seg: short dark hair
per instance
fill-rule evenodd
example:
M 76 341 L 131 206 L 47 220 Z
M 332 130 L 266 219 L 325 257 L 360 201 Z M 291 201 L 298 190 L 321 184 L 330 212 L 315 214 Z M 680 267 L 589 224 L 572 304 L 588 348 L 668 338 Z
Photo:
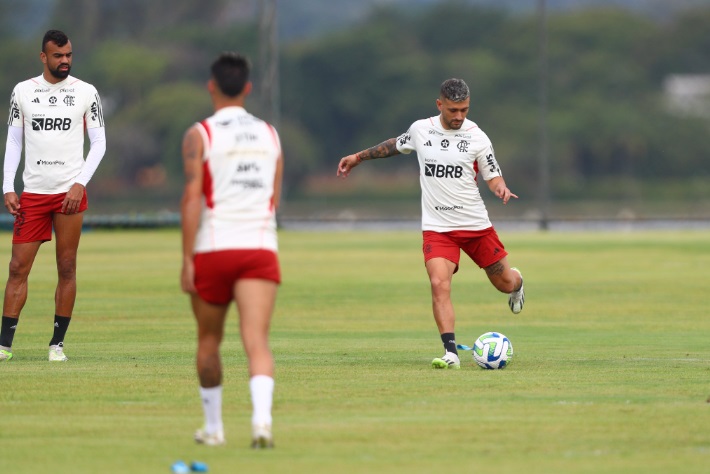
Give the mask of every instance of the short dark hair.
M 45 52 L 46 48 L 46 44 L 49 42 L 54 42 L 57 46 L 61 47 L 65 45 L 69 42 L 69 38 L 64 32 L 57 30 L 48 30 L 45 34 L 42 41 L 42 52 Z
M 470 94 L 469 88 L 465 82 L 462 79 L 452 78 L 443 82 L 441 86 L 440 93 L 442 98 L 445 98 L 454 102 L 461 102 L 469 98 Z
M 250 70 L 249 60 L 243 56 L 233 52 L 224 52 L 213 63 L 211 67 L 211 74 L 221 92 L 229 97 L 235 97 L 242 93 L 249 80 Z

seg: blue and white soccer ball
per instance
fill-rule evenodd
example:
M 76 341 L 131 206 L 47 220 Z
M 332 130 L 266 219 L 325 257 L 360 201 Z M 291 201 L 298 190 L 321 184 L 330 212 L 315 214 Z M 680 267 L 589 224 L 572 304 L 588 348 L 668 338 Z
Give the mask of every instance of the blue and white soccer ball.
M 510 341 L 505 335 L 495 332 L 487 332 L 479 337 L 475 342 L 472 351 L 474 361 L 481 367 L 487 369 L 502 369 L 512 362 L 513 352 L 513 347 Z

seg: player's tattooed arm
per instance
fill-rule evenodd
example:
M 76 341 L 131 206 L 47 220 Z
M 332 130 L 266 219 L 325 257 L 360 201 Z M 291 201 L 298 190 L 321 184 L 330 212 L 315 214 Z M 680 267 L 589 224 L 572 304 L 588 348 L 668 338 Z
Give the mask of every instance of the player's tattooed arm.
M 362 151 L 356 154 L 359 161 L 390 157 L 396 155 L 400 154 L 400 153 L 396 146 L 397 138 L 391 138 L 377 145 Z

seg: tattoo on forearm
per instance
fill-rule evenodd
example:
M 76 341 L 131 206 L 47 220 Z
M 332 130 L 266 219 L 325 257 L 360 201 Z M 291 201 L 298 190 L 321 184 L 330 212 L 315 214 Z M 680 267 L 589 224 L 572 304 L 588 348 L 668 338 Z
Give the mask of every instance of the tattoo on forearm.
M 381 158 L 385 158 L 400 154 L 396 146 L 396 138 L 391 138 L 377 145 L 360 152 L 356 155 L 362 160 L 368 160 Z
M 502 274 L 504 270 L 504 266 L 501 262 L 497 262 L 485 268 L 486 273 L 489 275 L 498 275 Z

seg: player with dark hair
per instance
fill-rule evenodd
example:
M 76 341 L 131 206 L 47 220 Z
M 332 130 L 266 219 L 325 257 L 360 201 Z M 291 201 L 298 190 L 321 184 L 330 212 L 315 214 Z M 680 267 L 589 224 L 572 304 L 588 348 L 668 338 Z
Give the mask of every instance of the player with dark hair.
M 440 115 L 415 122 L 407 132 L 365 150 L 342 158 L 339 163 L 337 173 L 344 178 L 364 160 L 385 158 L 404 153 L 417 152 L 420 169 L 420 183 L 422 191 L 422 220 L 424 261 L 431 285 L 433 313 L 445 351 L 443 356 L 432 361 L 433 368 L 460 368 L 454 330 L 455 315 L 451 297 L 452 275 L 458 271 L 461 249 L 479 266 L 483 268 L 492 284 L 500 291 L 509 294 L 509 307 L 513 313 L 520 313 L 524 303 L 523 279 L 520 271 L 509 266 L 505 249 L 491 223 L 477 185 L 479 175 L 485 180 L 490 190 L 506 204 L 512 198 L 518 198 L 507 187 L 495 157 L 493 147 L 488 137 L 476 124 L 466 118 L 469 111 L 470 95 L 469 89 L 464 80 L 453 78 L 443 82 L 436 102 Z
M 224 53 L 213 63 L 207 87 L 215 110 L 215 114 L 189 128 L 183 140 L 183 158 L 186 181 L 181 206 L 183 244 L 182 290 L 189 293 L 198 328 L 197 366 L 205 423 L 195 434 L 196 442 L 209 445 L 225 444 L 222 416 L 222 374 L 220 351 L 226 317 L 231 301 L 235 302 L 239 314 L 241 338 L 248 359 L 252 405 L 252 448 L 273 447 L 271 412 L 274 386 L 274 362 L 268 343 L 269 328 L 280 278 L 275 215 L 280 196 L 283 164 L 279 136 L 272 126 L 250 114 L 244 108 L 245 100 L 252 90 L 247 59 L 233 53 Z
M 29 274 L 40 246 L 44 242 L 51 240 L 53 230 L 56 237 L 56 255 L 58 282 L 55 294 L 54 334 L 49 344 L 49 361 L 67 361 L 63 348 L 65 335 L 71 319 L 76 297 L 76 262 L 84 211 L 89 207 L 85 188 L 103 158 L 106 148 L 105 130 L 101 102 L 95 87 L 70 75 L 73 57 L 71 42 L 65 33 L 50 29 L 43 37 L 40 58 L 44 66 L 42 75 L 17 84 L 12 93 L 4 165 L 3 189 L 5 206 L 14 217 L 12 253 L 5 291 L 0 339 L 0 361 L 13 358 L 12 344 L 19 317 L 27 299 Z M 25 144 L 24 190 L 19 198 L 14 189 L 14 183 L 23 148 L 23 136 Z M 84 160 L 84 132 L 85 128 L 91 144 L 89 152 Z

